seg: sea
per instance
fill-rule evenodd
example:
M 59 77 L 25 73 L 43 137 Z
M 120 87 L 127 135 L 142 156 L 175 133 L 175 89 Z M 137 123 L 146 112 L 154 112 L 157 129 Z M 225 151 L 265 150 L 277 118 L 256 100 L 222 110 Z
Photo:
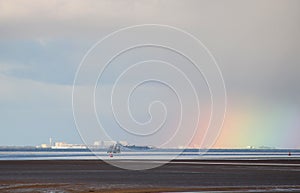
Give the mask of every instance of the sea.
M 0 160 L 90 160 L 100 159 L 104 160 L 109 159 L 133 160 L 131 159 L 162 160 L 168 160 L 172 159 L 185 160 L 206 160 L 228 160 L 232 159 L 236 160 L 238 159 L 242 160 L 277 159 L 300 159 L 300 149 L 165 149 L 131 150 L 123 150 L 119 153 L 107 153 L 107 149 L 93 149 L 92 151 L 89 149 L 67 149 L 27 148 L 21 147 L 23 148 L 0 148 Z

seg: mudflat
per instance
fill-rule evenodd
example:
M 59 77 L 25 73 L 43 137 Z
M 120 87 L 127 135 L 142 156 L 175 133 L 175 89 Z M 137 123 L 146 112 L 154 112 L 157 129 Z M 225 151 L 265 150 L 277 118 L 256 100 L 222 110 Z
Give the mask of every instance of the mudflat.
M 0 192 L 177 192 L 193 191 L 198 192 L 226 191 L 231 192 L 235 191 L 242 192 L 260 191 L 267 192 L 281 191 L 288 192 L 300 191 L 300 160 L 213 160 L 181 160 L 173 161 L 160 167 L 148 170 L 136 171 L 121 169 L 110 165 L 102 161 L 96 160 L 36 160 L 32 161 L 0 161 Z M 147 161 L 132 161 L 138 164 L 147 164 Z

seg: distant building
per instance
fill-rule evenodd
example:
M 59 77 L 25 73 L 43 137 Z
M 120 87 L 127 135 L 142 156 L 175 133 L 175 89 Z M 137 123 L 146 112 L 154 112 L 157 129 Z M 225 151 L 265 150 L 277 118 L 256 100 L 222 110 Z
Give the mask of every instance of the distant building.
M 68 144 L 64 142 L 55 142 L 55 145 L 50 147 L 53 149 L 87 149 L 87 146 L 86 145 L 78 144 Z
M 119 141 L 121 142 L 112 141 L 95 141 L 93 145 L 94 146 L 97 148 L 109 148 L 109 147 L 114 145 L 118 143 L 121 143 L 119 144 L 124 145 L 129 144 L 125 141 Z
M 49 138 L 49 144 L 42 144 L 39 146 L 35 146 L 38 148 L 43 148 L 60 149 L 86 149 L 89 148 L 85 145 L 81 144 L 69 144 L 65 142 L 57 142 L 53 142 L 52 138 Z M 54 145 L 52 144 L 54 143 Z
M 51 147 L 47 144 L 41 144 L 41 146 L 39 147 L 43 148 L 47 148 Z

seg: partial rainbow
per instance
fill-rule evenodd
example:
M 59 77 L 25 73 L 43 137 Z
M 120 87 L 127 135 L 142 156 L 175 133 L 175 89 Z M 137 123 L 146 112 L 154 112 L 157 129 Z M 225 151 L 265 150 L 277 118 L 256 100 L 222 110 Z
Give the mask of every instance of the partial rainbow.
M 284 105 L 263 105 L 253 105 L 243 106 L 233 105 L 228 107 L 228 109 L 223 127 L 218 138 L 212 148 L 246 148 L 249 146 L 260 147 L 262 146 L 280 148 L 300 148 L 300 114 L 299 110 L 292 106 Z M 200 147 L 201 142 L 199 141 L 203 140 L 203 132 L 198 132 L 190 146 L 193 147 Z

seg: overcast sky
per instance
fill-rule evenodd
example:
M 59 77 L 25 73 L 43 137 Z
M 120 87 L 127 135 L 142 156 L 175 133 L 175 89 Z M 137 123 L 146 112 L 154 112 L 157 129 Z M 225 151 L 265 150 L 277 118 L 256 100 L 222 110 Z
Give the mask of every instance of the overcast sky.
M 157 0 L 143 1 L 133 0 L 111 1 L 107 0 L 97 1 L 86 0 L 76 1 L 31 1 L 0 0 L 0 87 L 1 91 L 0 100 L 0 145 L 35 145 L 48 142 L 48 138 L 52 137 L 57 141 L 65 141 L 71 143 L 82 143 L 74 122 L 72 110 L 72 87 L 76 71 L 82 59 L 91 46 L 106 35 L 121 28 L 141 24 L 163 24 L 180 28 L 192 34 L 202 41 L 214 56 L 222 72 L 226 87 L 228 104 L 225 122 L 218 139 L 214 147 L 245 147 L 249 145 L 258 146 L 286 147 L 299 148 L 300 118 L 300 0 L 257 0 L 241 1 L 237 0 L 219 1 L 214 0 L 200 1 Z M 108 118 L 104 120 L 106 127 L 114 126 Z M 111 73 L 118 69 L 118 63 L 116 66 Z M 146 53 L 138 55 L 146 58 Z M 150 89 L 154 89 L 156 85 L 150 85 Z M 118 141 L 123 137 L 116 135 Z M 170 123 L 172 127 L 177 121 Z

